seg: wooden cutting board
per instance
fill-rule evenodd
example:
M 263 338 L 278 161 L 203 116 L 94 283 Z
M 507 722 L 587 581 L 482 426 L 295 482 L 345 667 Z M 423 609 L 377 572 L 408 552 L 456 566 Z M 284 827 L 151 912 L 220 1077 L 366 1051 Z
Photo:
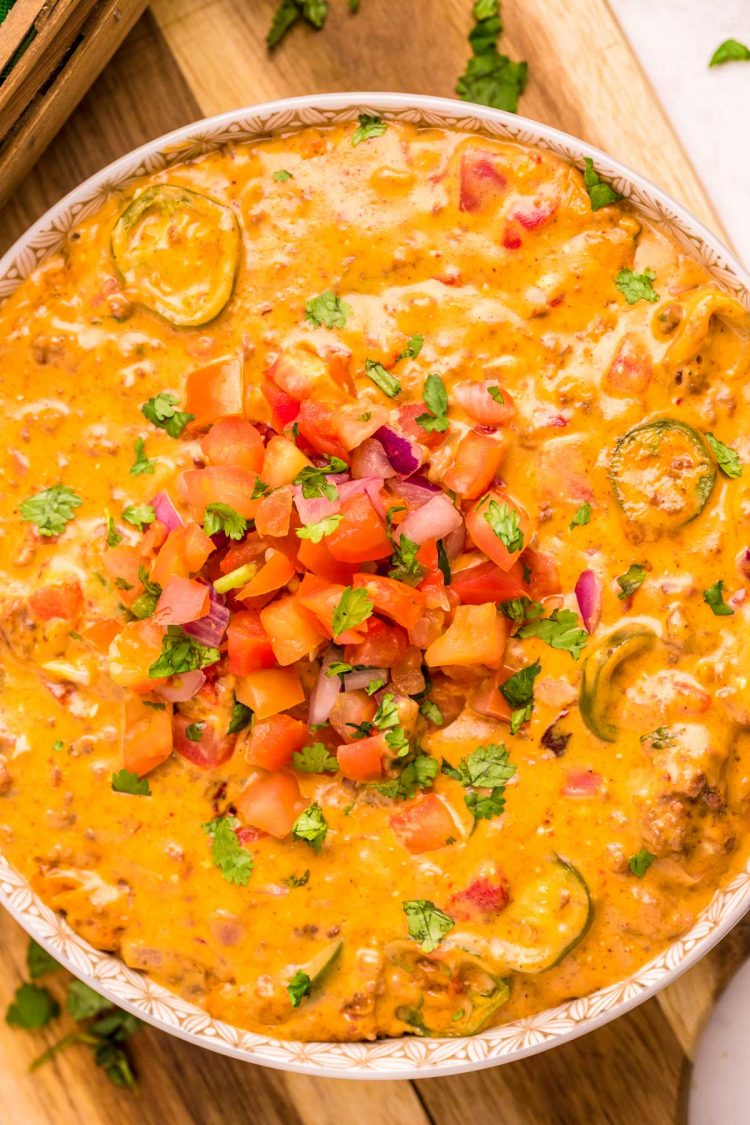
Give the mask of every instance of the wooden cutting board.
M 750 951 L 750 924 L 739 926 L 710 956 L 660 996 L 590 1036 L 535 1058 L 469 1075 L 412 1082 L 355 1082 L 290 1075 L 234 1062 L 148 1029 L 133 1038 L 133 1054 L 142 1085 L 138 1097 L 113 1088 L 81 1047 L 72 1049 L 30 1077 L 28 1064 L 58 1033 L 13 1031 L 1 1022 L 0 1122 L 4 1125 L 237 1125 L 252 1120 L 260 1125 L 444 1125 L 496 1123 L 500 1125 L 631 1125 L 672 1125 L 681 1116 L 686 1077 L 697 1034 L 715 995 Z M 466 60 L 471 0 L 362 0 L 360 14 L 349 15 L 345 0 L 332 0 L 328 25 L 322 34 L 297 27 L 270 59 L 263 42 L 276 0 L 155 0 L 11 202 L 0 213 L 0 249 L 4 249 L 53 202 L 87 175 L 144 141 L 206 114 L 279 96 L 345 89 L 401 90 L 450 96 Z M 529 59 L 531 81 L 519 107 L 524 114 L 559 127 L 605 148 L 671 192 L 713 229 L 722 233 L 717 216 L 604 0 L 504 0 L 504 48 L 512 57 Z M 0 917 L 0 1012 L 24 976 L 25 936 L 8 917 Z

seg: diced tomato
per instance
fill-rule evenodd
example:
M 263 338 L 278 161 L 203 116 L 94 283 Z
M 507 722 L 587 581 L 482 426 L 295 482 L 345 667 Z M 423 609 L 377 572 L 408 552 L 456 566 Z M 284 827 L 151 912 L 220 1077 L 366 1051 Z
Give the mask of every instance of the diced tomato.
M 309 539 L 299 539 L 298 560 L 303 569 L 311 572 L 328 581 L 347 585 L 351 584 L 352 578 L 357 569 L 357 563 L 347 564 L 335 559 L 329 550 L 325 537 L 318 543 L 314 543 Z
M 264 443 L 257 429 L 249 422 L 242 418 L 225 418 L 216 422 L 202 439 L 201 446 L 207 458 L 213 465 L 232 466 L 243 470 L 255 476 L 260 472 L 263 462 L 265 450 Z
M 504 721 L 511 722 L 512 709 L 499 689 L 499 683 L 509 678 L 509 674 L 502 670 L 486 678 L 473 687 L 468 697 L 467 701 L 471 709 L 482 715 Z
M 295 668 L 277 668 L 273 667 L 255 671 L 238 679 L 235 688 L 236 698 L 254 711 L 256 721 L 290 709 L 304 701 L 305 696 Z
M 305 723 L 284 714 L 279 714 L 268 718 L 255 721 L 244 743 L 246 760 L 252 765 L 271 771 L 283 768 L 291 763 L 293 752 L 301 749 L 309 739 L 309 731 Z
M 269 379 L 265 379 L 262 385 L 261 390 L 271 409 L 273 425 L 277 432 L 283 431 L 295 421 L 299 413 L 300 402 L 284 391 Z
M 511 395 L 492 378 L 480 381 L 468 381 L 459 383 L 452 389 L 456 399 L 473 421 L 481 425 L 492 426 L 504 425 L 512 419 L 516 412 L 515 404 Z M 500 393 L 501 401 L 491 395 L 490 390 Z
M 124 544 L 120 544 L 106 550 L 103 555 L 103 565 L 104 569 L 116 584 L 120 600 L 128 607 L 139 595 L 143 589 L 139 574 L 139 569 L 143 564 L 143 558 L 135 547 Z
M 213 465 L 202 469 L 195 469 L 184 472 L 181 478 L 181 487 L 193 518 L 200 523 L 203 519 L 206 508 L 209 504 L 221 503 L 228 505 L 244 517 L 250 519 L 255 517 L 259 501 L 252 498 L 257 478 L 256 474 L 230 465 Z
M 208 586 L 195 580 L 182 577 L 178 575 L 171 575 L 167 581 L 158 601 L 152 620 L 161 625 L 179 625 L 191 622 L 207 615 L 210 608 L 210 600 Z
M 38 622 L 43 622 L 53 619 L 62 619 L 72 624 L 77 622 L 84 608 L 83 593 L 79 581 L 71 582 L 43 587 L 30 595 L 28 602 L 29 610 L 33 619 Z
M 260 611 L 260 619 L 270 639 L 274 654 L 278 663 L 283 667 L 290 665 L 298 660 L 308 658 L 320 645 L 324 632 L 316 623 L 315 619 L 300 603 L 295 596 L 286 596 L 275 601 Z
M 275 659 L 270 640 L 261 622 L 259 612 L 251 610 L 244 610 L 233 614 L 227 628 L 229 671 L 236 676 L 246 676 L 253 672 L 274 667 Z
M 465 889 L 451 895 L 446 905 L 446 910 L 456 921 L 490 921 L 507 906 L 510 898 L 506 879 L 495 882 L 486 877 L 479 877 L 471 882 Z
M 280 589 L 286 585 L 296 573 L 294 565 L 282 551 L 271 548 L 266 552 L 266 560 L 256 575 L 235 596 L 242 601 L 247 598 L 260 596 Z
M 388 617 L 408 630 L 412 628 L 424 613 L 425 607 L 425 595 L 419 590 L 397 580 L 376 575 L 355 574 L 352 585 L 356 589 L 365 589 L 372 601 L 376 611 Z
M 223 574 L 227 574 L 249 563 L 256 562 L 262 565 L 264 555 L 267 548 L 258 535 L 250 533 L 240 542 L 236 542 L 229 546 L 226 552 L 219 562 L 219 571 Z
M 389 556 L 394 551 L 386 532 L 384 521 L 380 519 L 369 498 L 365 493 L 360 493 L 343 503 L 341 510 L 342 520 L 336 529 L 327 536 L 327 545 L 330 552 L 338 561 L 349 563 L 373 561 Z
M 398 625 L 389 625 L 377 617 L 373 616 L 366 620 L 366 635 L 364 641 L 356 646 L 346 646 L 344 659 L 350 663 L 374 667 L 392 668 L 404 655 L 409 645 L 406 631 Z
M 486 517 L 499 509 L 501 513 L 507 509 L 514 513 L 522 535 L 522 547 L 528 543 L 532 528 L 529 516 L 520 504 L 505 493 L 494 490 L 484 495 L 469 512 L 466 518 L 467 531 L 475 546 L 485 554 L 503 570 L 509 571 L 519 559 L 518 551 L 510 551 L 501 538 L 493 529 Z
M 172 725 L 174 748 L 179 755 L 202 769 L 213 769 L 225 763 L 231 758 L 236 740 L 233 736 L 227 736 L 226 731 L 219 728 L 215 720 L 207 719 L 198 724 L 192 716 L 174 713 Z M 192 740 L 187 735 L 187 731 L 190 726 L 200 727 L 200 739 Z
M 445 437 L 445 433 L 437 431 L 425 431 L 416 421 L 417 417 L 425 413 L 424 403 L 410 403 L 399 407 L 397 414 L 397 424 L 396 429 L 411 441 L 418 443 L 429 448 L 433 448 L 441 444 Z
M 452 816 L 442 799 L 435 794 L 429 794 L 410 803 L 399 813 L 391 817 L 389 823 L 400 843 L 411 852 L 417 854 L 441 848 L 453 837 L 457 836 L 457 828 Z
M 152 690 L 160 680 L 149 678 L 149 668 L 161 656 L 163 638 L 167 630 L 149 619 L 128 622 L 110 644 L 108 655 L 110 677 L 117 685 L 141 692 Z
M 241 416 L 243 412 L 243 383 L 242 360 L 238 357 L 225 357 L 188 374 L 186 382 L 186 411 L 195 415 L 194 421 L 190 422 L 190 429 L 201 429 L 212 424 L 218 419 L 232 415 Z
M 263 776 L 250 783 L 241 793 L 237 801 L 237 807 L 240 817 L 255 827 L 278 839 L 282 839 L 290 834 L 295 820 L 305 806 L 296 777 L 291 773 L 284 771 Z
M 308 572 L 303 579 L 296 596 L 302 606 L 314 616 L 326 636 L 333 638 L 333 615 L 346 587 L 336 583 L 330 583 Z M 365 626 L 363 622 L 362 625 L 345 631 L 337 636 L 337 644 L 355 644 L 362 640 L 365 632 Z
M 177 528 L 171 532 L 161 548 L 154 562 L 151 572 L 151 579 L 164 588 L 170 576 L 174 574 L 186 577 L 201 570 L 210 555 L 215 549 L 214 543 L 196 523 L 189 523 Z
M 621 340 L 616 353 L 606 373 L 604 381 L 605 388 L 611 393 L 629 396 L 638 396 L 644 393 L 652 379 L 654 371 L 651 354 L 647 346 L 637 333 L 626 333 Z
M 377 734 L 370 737 L 353 742 L 339 745 L 337 749 L 337 759 L 341 773 L 344 777 L 354 781 L 365 782 L 377 781 L 383 776 L 383 757 L 388 753 L 388 747 L 383 734 Z
M 352 742 L 362 737 L 362 726 L 371 723 L 377 709 L 377 704 L 363 689 L 339 693 L 335 701 L 329 717 L 330 725 L 345 742 Z
M 600 787 L 602 780 L 601 775 L 592 769 L 573 768 L 567 772 L 561 791 L 563 795 L 577 797 L 589 797 L 594 795 Z
M 289 349 L 282 352 L 267 374 L 274 383 L 289 395 L 298 401 L 307 400 L 313 397 L 318 400 L 344 401 L 347 397 L 339 385 L 332 377 L 329 363 L 309 348 L 303 346 Z
M 387 408 L 368 403 L 365 410 L 361 402 L 352 404 L 338 404 L 331 410 L 333 430 L 342 447 L 347 451 L 352 451 L 370 437 L 382 426 L 388 424 L 389 412 Z
M 338 429 L 335 419 L 337 404 L 310 400 L 306 400 L 302 402 L 297 421 L 299 432 L 318 453 L 341 458 L 348 462 L 347 451 L 338 436 Z
M 457 450 L 452 464 L 443 479 L 446 486 L 464 499 L 474 499 L 491 485 L 505 456 L 509 442 L 508 435 L 501 430 L 489 435 L 471 431 L 462 438 Z
M 82 635 L 85 640 L 94 646 L 99 652 L 106 653 L 112 641 L 123 629 L 123 622 L 115 618 L 103 618 L 92 622 L 82 629 Z
M 499 615 L 493 602 L 482 605 L 461 605 L 456 608 L 453 620 L 446 631 L 429 645 L 425 652 L 425 661 L 429 667 L 447 665 L 472 666 L 480 664 L 496 668 L 501 665 L 505 650 L 508 633 L 508 620 Z
M 255 519 L 256 529 L 259 535 L 279 538 L 288 534 L 290 526 L 293 501 L 293 494 L 291 485 L 286 485 L 277 488 L 262 498 L 258 504 Z
M 429 539 L 420 545 L 416 555 L 417 560 L 426 570 L 436 572 L 438 567 L 439 557 L 436 539 Z
M 532 599 L 537 600 L 550 595 L 560 593 L 562 589 L 558 568 L 554 557 L 548 553 L 527 549 L 523 552 L 521 563 L 527 567 L 530 572 L 530 579 L 528 589 L 528 594 Z
M 505 194 L 507 187 L 507 179 L 498 167 L 495 154 L 477 149 L 470 149 L 462 154 L 460 163 L 459 180 L 459 210 L 466 212 L 476 212 L 489 206 L 497 206 Z
M 130 697 L 125 704 L 125 713 L 122 748 L 122 765 L 124 769 L 142 776 L 158 766 L 171 755 L 173 746 L 171 706 L 167 705 L 161 710 L 149 708 L 138 697 Z
M 304 467 L 312 465 L 310 461 L 294 442 L 282 435 L 278 435 L 271 438 L 267 445 L 261 474 L 261 479 L 273 489 L 287 484 L 291 484 Z
M 167 526 L 159 520 L 155 520 L 145 529 L 138 547 L 138 551 L 142 559 L 150 558 L 163 545 L 169 533 Z
M 557 210 L 560 202 L 559 197 L 525 197 L 513 210 L 512 217 L 527 231 L 534 231 L 544 225 L 553 217 Z
M 528 594 L 528 587 L 524 584 L 523 570 L 519 560 L 506 572 L 492 562 L 486 562 L 459 570 L 454 570 L 451 579 L 451 590 L 456 593 L 463 604 L 478 605 L 488 602 L 501 602 Z

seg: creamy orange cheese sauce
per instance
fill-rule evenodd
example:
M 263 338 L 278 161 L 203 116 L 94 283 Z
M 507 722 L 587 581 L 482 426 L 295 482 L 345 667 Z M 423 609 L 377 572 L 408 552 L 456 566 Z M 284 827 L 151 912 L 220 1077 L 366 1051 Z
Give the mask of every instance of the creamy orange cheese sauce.
M 11 861 L 80 934 L 230 1022 L 279 1037 L 329 1040 L 415 1033 L 462 1034 L 545 1008 L 627 976 L 690 926 L 713 892 L 747 858 L 750 492 L 724 445 L 748 462 L 748 317 L 674 240 L 618 201 L 594 211 L 580 172 L 549 153 L 457 133 L 393 125 L 353 146 L 353 127 L 310 130 L 209 154 L 112 194 L 17 291 L 0 312 L 4 408 L 0 429 L 0 627 L 2 642 L 0 846 Z M 359 540 L 412 518 L 433 484 L 459 515 L 443 542 L 453 582 L 429 559 L 412 580 L 419 611 L 408 627 L 378 606 L 347 645 L 300 598 L 314 555 L 296 557 L 305 520 L 297 474 L 338 451 L 356 480 L 364 454 L 384 456 L 370 420 L 405 438 L 420 461 L 418 498 L 402 472 L 378 478 Z M 226 553 L 247 542 L 248 583 L 270 558 L 290 569 L 280 587 L 245 595 L 237 585 L 222 594 L 229 611 L 269 622 L 268 608 L 294 604 L 290 659 L 274 631 L 272 667 L 292 669 L 304 695 L 263 711 L 255 670 L 230 664 L 226 636 L 195 698 L 175 702 L 174 679 L 149 674 L 167 634 L 166 624 L 131 615 L 145 574 L 220 583 Z M 302 739 L 326 746 L 331 762 L 321 773 L 259 758 L 257 727 L 282 713 L 306 726 L 322 659 L 373 667 L 356 656 L 376 625 L 401 648 L 372 691 L 340 692 L 324 724 Z M 260 494 L 204 493 L 182 475 L 227 462 L 207 445 L 216 419 L 241 412 L 260 434 L 258 473 L 287 516 L 278 532 Z M 207 558 L 167 567 L 164 523 L 129 524 L 121 512 L 167 492 L 186 527 L 202 525 L 204 501 L 246 506 L 244 540 L 215 535 Z M 247 791 L 280 773 L 293 796 L 291 818 L 316 805 L 328 829 L 317 843 L 288 828 L 272 833 Z M 349 506 L 321 537 L 337 591 L 393 569 L 391 556 L 342 545 Z M 254 867 L 244 885 L 227 880 L 203 825 L 222 819 Z M 61 484 L 82 500 L 48 536 L 23 501 Z M 505 749 L 510 766 L 503 786 L 472 785 L 461 765 L 486 746 Z M 141 405 L 164 391 L 195 417 L 177 438 L 144 417 Z M 354 778 L 339 747 L 357 747 L 357 733 L 381 739 L 375 777 Z M 172 185 L 174 210 L 159 205 L 115 228 L 133 199 L 157 185 Z M 387 694 L 396 707 L 407 750 L 400 757 L 372 716 Z M 437 763 L 424 786 L 400 793 L 392 785 L 415 755 Z M 447 392 L 446 427 L 423 429 L 416 416 L 437 416 L 424 382 L 437 374 Z M 501 690 L 515 672 L 537 665 L 531 703 L 508 700 Z M 434 801 L 453 828 L 422 848 L 420 815 Z M 112 778 L 124 765 L 147 778 L 150 796 L 113 791 Z M 306 304 L 323 293 L 340 302 L 331 327 L 306 317 Z M 577 644 L 529 623 L 571 613 Z M 257 712 L 254 725 L 227 735 L 234 697 Z M 268 454 L 276 433 L 301 452 L 290 471 Z M 483 519 L 488 495 L 510 515 L 510 535 Z M 366 360 L 382 365 L 400 387 L 390 398 L 367 371 Z M 191 189 L 222 206 L 192 213 L 177 189 Z M 128 584 L 112 559 L 137 558 L 144 574 Z M 428 922 L 411 927 L 403 903 L 427 904 Z M 153 471 L 131 472 L 140 438 Z M 212 378 L 229 395 L 229 408 L 205 391 Z M 475 817 L 476 801 L 506 803 Z M 50 587 L 68 591 L 57 614 Z M 638 297 L 623 270 L 642 278 Z M 302 998 L 288 987 L 301 972 Z

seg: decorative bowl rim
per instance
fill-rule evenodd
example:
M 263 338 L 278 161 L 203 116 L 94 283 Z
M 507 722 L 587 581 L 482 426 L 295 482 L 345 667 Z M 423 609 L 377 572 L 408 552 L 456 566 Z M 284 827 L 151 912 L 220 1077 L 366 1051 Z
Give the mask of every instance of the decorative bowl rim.
M 441 1039 L 409 1037 L 350 1043 L 311 1043 L 274 1039 L 228 1025 L 127 966 L 119 957 L 94 949 L 32 891 L 29 884 L 0 853 L 0 902 L 28 933 L 69 970 L 114 1003 L 160 1029 L 192 1043 L 249 1062 L 316 1076 L 367 1079 L 425 1078 L 467 1072 L 524 1058 L 592 1031 L 648 999 L 703 957 L 750 909 L 750 864 L 715 894 L 690 931 L 628 978 L 561 1005 L 465 1038 Z M 23 234 L 0 260 L 0 300 L 8 296 L 50 254 L 62 244 L 72 226 L 99 207 L 111 190 L 233 142 L 248 141 L 305 127 L 352 120 L 360 113 L 380 113 L 393 120 L 467 131 L 487 137 L 503 138 L 544 147 L 581 166 L 584 158 L 591 157 L 599 170 L 641 213 L 665 226 L 691 254 L 702 262 L 724 288 L 750 308 L 750 276 L 723 242 L 659 187 L 599 149 L 553 127 L 498 110 L 433 96 L 365 91 L 284 98 L 207 117 L 149 141 L 105 167 L 62 198 Z

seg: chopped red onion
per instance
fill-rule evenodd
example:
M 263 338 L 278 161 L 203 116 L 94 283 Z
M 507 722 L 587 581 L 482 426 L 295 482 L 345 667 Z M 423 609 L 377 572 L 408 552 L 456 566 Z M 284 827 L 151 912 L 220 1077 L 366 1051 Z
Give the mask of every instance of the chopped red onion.
M 441 539 L 458 529 L 463 524 L 463 518 L 445 494 L 439 493 L 421 507 L 410 512 L 399 528 L 399 532 L 411 540 L 420 544 L 430 539 Z
M 435 495 L 441 492 L 440 486 L 431 482 L 421 474 L 416 474 L 407 480 L 395 481 L 391 482 L 391 489 L 405 500 L 410 507 L 416 508 L 425 504 Z
M 380 680 L 387 684 L 389 677 L 388 669 L 383 668 L 367 668 L 352 672 L 344 676 L 344 691 L 349 691 L 366 689 L 373 680 Z
M 151 502 L 157 520 L 164 524 L 171 531 L 179 527 L 183 526 L 183 521 L 170 498 L 166 492 L 160 492 L 155 496 Z
M 376 438 L 367 438 L 352 452 L 351 469 L 352 477 L 356 479 L 370 477 L 388 478 L 396 475 L 382 445 Z
M 163 684 L 154 687 L 154 693 L 162 699 L 168 702 L 175 703 L 185 702 L 197 694 L 204 685 L 206 678 L 203 672 L 198 669 L 173 676 Z
M 222 641 L 230 618 L 230 610 L 224 605 L 225 598 L 217 592 L 212 585 L 209 585 L 210 606 L 208 615 L 183 626 L 184 631 L 189 634 L 200 643 L 208 647 L 218 648 Z
M 340 494 L 335 501 L 330 500 L 325 497 L 318 497 L 310 499 L 305 499 L 302 494 L 301 486 L 294 486 L 294 502 L 302 522 L 306 526 L 317 522 L 339 512 L 341 505 Z
M 575 593 L 581 615 L 586 629 L 590 634 L 594 632 L 598 625 L 601 617 L 602 603 L 602 586 L 600 580 L 594 571 L 587 569 L 579 577 L 575 586 Z
M 329 649 L 323 658 L 318 678 L 310 696 L 309 703 L 308 720 L 311 725 L 327 722 L 336 699 L 342 689 L 339 675 L 328 676 L 326 673 L 328 668 L 337 657 L 335 651 Z
M 464 548 L 466 537 L 466 529 L 465 524 L 463 524 L 445 537 L 443 543 L 446 555 L 449 561 L 452 561 L 462 553 Z
M 374 436 L 380 441 L 391 464 L 396 473 L 403 475 L 409 475 L 417 470 L 423 462 L 424 456 L 420 446 L 389 427 L 381 426 Z
M 750 549 L 745 548 L 740 553 L 737 560 L 737 566 L 740 573 L 745 579 L 750 579 Z

